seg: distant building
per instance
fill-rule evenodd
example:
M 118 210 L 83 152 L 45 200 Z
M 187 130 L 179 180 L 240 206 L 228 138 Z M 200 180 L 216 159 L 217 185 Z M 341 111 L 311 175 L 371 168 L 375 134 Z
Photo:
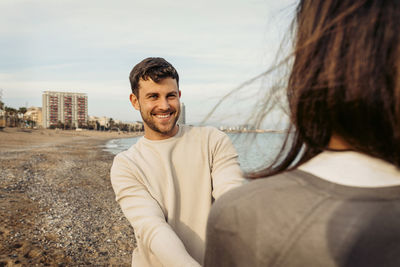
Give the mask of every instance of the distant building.
M 5 111 L 1 109 L 1 106 L 0 109 L 0 129 L 1 129 L 5 128 L 6 124 L 5 113 Z
M 49 91 L 45 91 L 42 96 L 42 113 L 43 127 L 48 128 L 52 126 L 56 127 L 59 121 L 64 124 L 68 124 L 72 127 L 80 127 L 87 124 L 88 118 L 88 98 L 86 94 L 82 93 L 61 92 Z
M 42 114 L 42 108 L 40 107 L 32 107 L 28 108 L 24 115 L 24 118 L 29 120 L 34 121 L 37 126 L 41 126 L 43 125 Z
M 89 116 L 89 124 L 92 125 L 92 128 L 98 130 L 103 130 L 107 128 L 109 128 L 110 124 L 110 118 L 104 116 L 100 117 L 94 116 Z
M 90 116 L 89 115 L 89 119 L 88 124 L 90 129 L 99 130 L 105 130 L 118 128 L 119 130 L 128 131 L 143 131 L 143 123 L 141 122 L 126 122 L 126 123 L 119 120 L 114 120 L 111 118 L 103 116 L 104 117 Z
M 186 124 L 186 117 L 185 110 L 185 106 L 183 102 L 182 101 L 180 107 L 181 111 L 180 109 L 181 112 L 177 123 L 180 124 Z
M 129 124 L 131 129 L 134 131 L 144 131 L 144 126 L 143 122 L 137 121 L 133 123 L 131 123 Z

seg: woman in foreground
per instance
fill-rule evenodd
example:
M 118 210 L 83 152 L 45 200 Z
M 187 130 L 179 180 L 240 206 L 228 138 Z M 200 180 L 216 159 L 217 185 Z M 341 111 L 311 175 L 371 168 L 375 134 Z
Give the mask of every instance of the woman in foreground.
M 249 183 L 225 195 L 215 203 L 209 217 L 205 266 L 371 266 L 400 266 L 400 22 L 400 0 L 301 0 L 297 9 L 293 63 L 287 90 L 292 125 L 278 161 L 271 166 L 250 176 L 254 178 L 264 178 Z

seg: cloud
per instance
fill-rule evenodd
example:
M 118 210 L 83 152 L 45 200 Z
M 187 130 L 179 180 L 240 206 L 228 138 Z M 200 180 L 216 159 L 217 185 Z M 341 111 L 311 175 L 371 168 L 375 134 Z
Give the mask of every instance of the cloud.
M 281 11 L 293 1 L 258 1 L 220 0 L 189 1 L 179 0 L 171 1 L 151 0 L 147 1 L 125 0 L 108 1 L 104 0 L 40 0 L 1 0 L 0 5 L 2 12 L 0 20 L 0 88 L 4 89 L 4 97 L 16 104 L 31 102 L 40 103 L 41 92 L 47 90 L 71 90 L 89 93 L 89 111 L 101 112 L 122 120 L 130 119 L 133 115 L 127 115 L 122 108 L 128 109 L 125 98 L 129 90 L 128 74 L 134 65 L 147 56 L 161 56 L 170 61 L 179 71 L 187 109 L 191 115 L 188 119 L 201 117 L 204 110 L 212 105 L 214 99 L 242 82 L 258 74 L 270 64 L 279 45 L 283 30 L 288 25 L 291 18 L 289 11 Z

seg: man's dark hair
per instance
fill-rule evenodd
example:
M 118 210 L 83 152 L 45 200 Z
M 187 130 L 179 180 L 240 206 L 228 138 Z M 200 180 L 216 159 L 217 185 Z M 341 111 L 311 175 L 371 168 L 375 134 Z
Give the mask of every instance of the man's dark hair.
M 157 57 L 150 57 L 143 60 L 134 67 L 131 72 L 129 77 L 132 91 L 132 92 L 137 98 L 139 95 L 139 82 L 142 78 L 142 80 L 146 80 L 150 79 L 156 83 L 166 78 L 171 78 L 175 79 L 179 89 L 179 76 L 175 68 L 167 61 L 163 58 Z

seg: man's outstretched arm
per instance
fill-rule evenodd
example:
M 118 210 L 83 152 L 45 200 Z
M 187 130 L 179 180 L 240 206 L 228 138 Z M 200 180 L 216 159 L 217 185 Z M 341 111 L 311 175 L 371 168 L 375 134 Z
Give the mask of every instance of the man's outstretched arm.
M 213 185 L 213 195 L 214 199 L 218 199 L 221 195 L 230 190 L 243 185 L 247 180 L 243 178 L 243 174 L 240 168 L 238 161 L 238 156 L 237 152 L 232 143 L 230 139 L 225 133 L 215 130 L 215 133 L 212 139 L 213 140 L 212 149 L 213 149 L 212 153 L 213 157 L 212 168 L 211 172 Z
M 131 224 L 134 230 L 136 238 L 141 244 L 161 262 L 163 266 L 190 266 L 197 267 L 201 266 L 189 254 L 186 250 L 182 242 L 170 226 L 166 221 L 164 213 L 158 203 L 150 194 L 145 186 L 139 182 L 128 161 L 121 155 L 115 157 L 111 172 L 111 181 L 116 195 L 116 199 L 120 205 L 123 212 L 128 220 Z

